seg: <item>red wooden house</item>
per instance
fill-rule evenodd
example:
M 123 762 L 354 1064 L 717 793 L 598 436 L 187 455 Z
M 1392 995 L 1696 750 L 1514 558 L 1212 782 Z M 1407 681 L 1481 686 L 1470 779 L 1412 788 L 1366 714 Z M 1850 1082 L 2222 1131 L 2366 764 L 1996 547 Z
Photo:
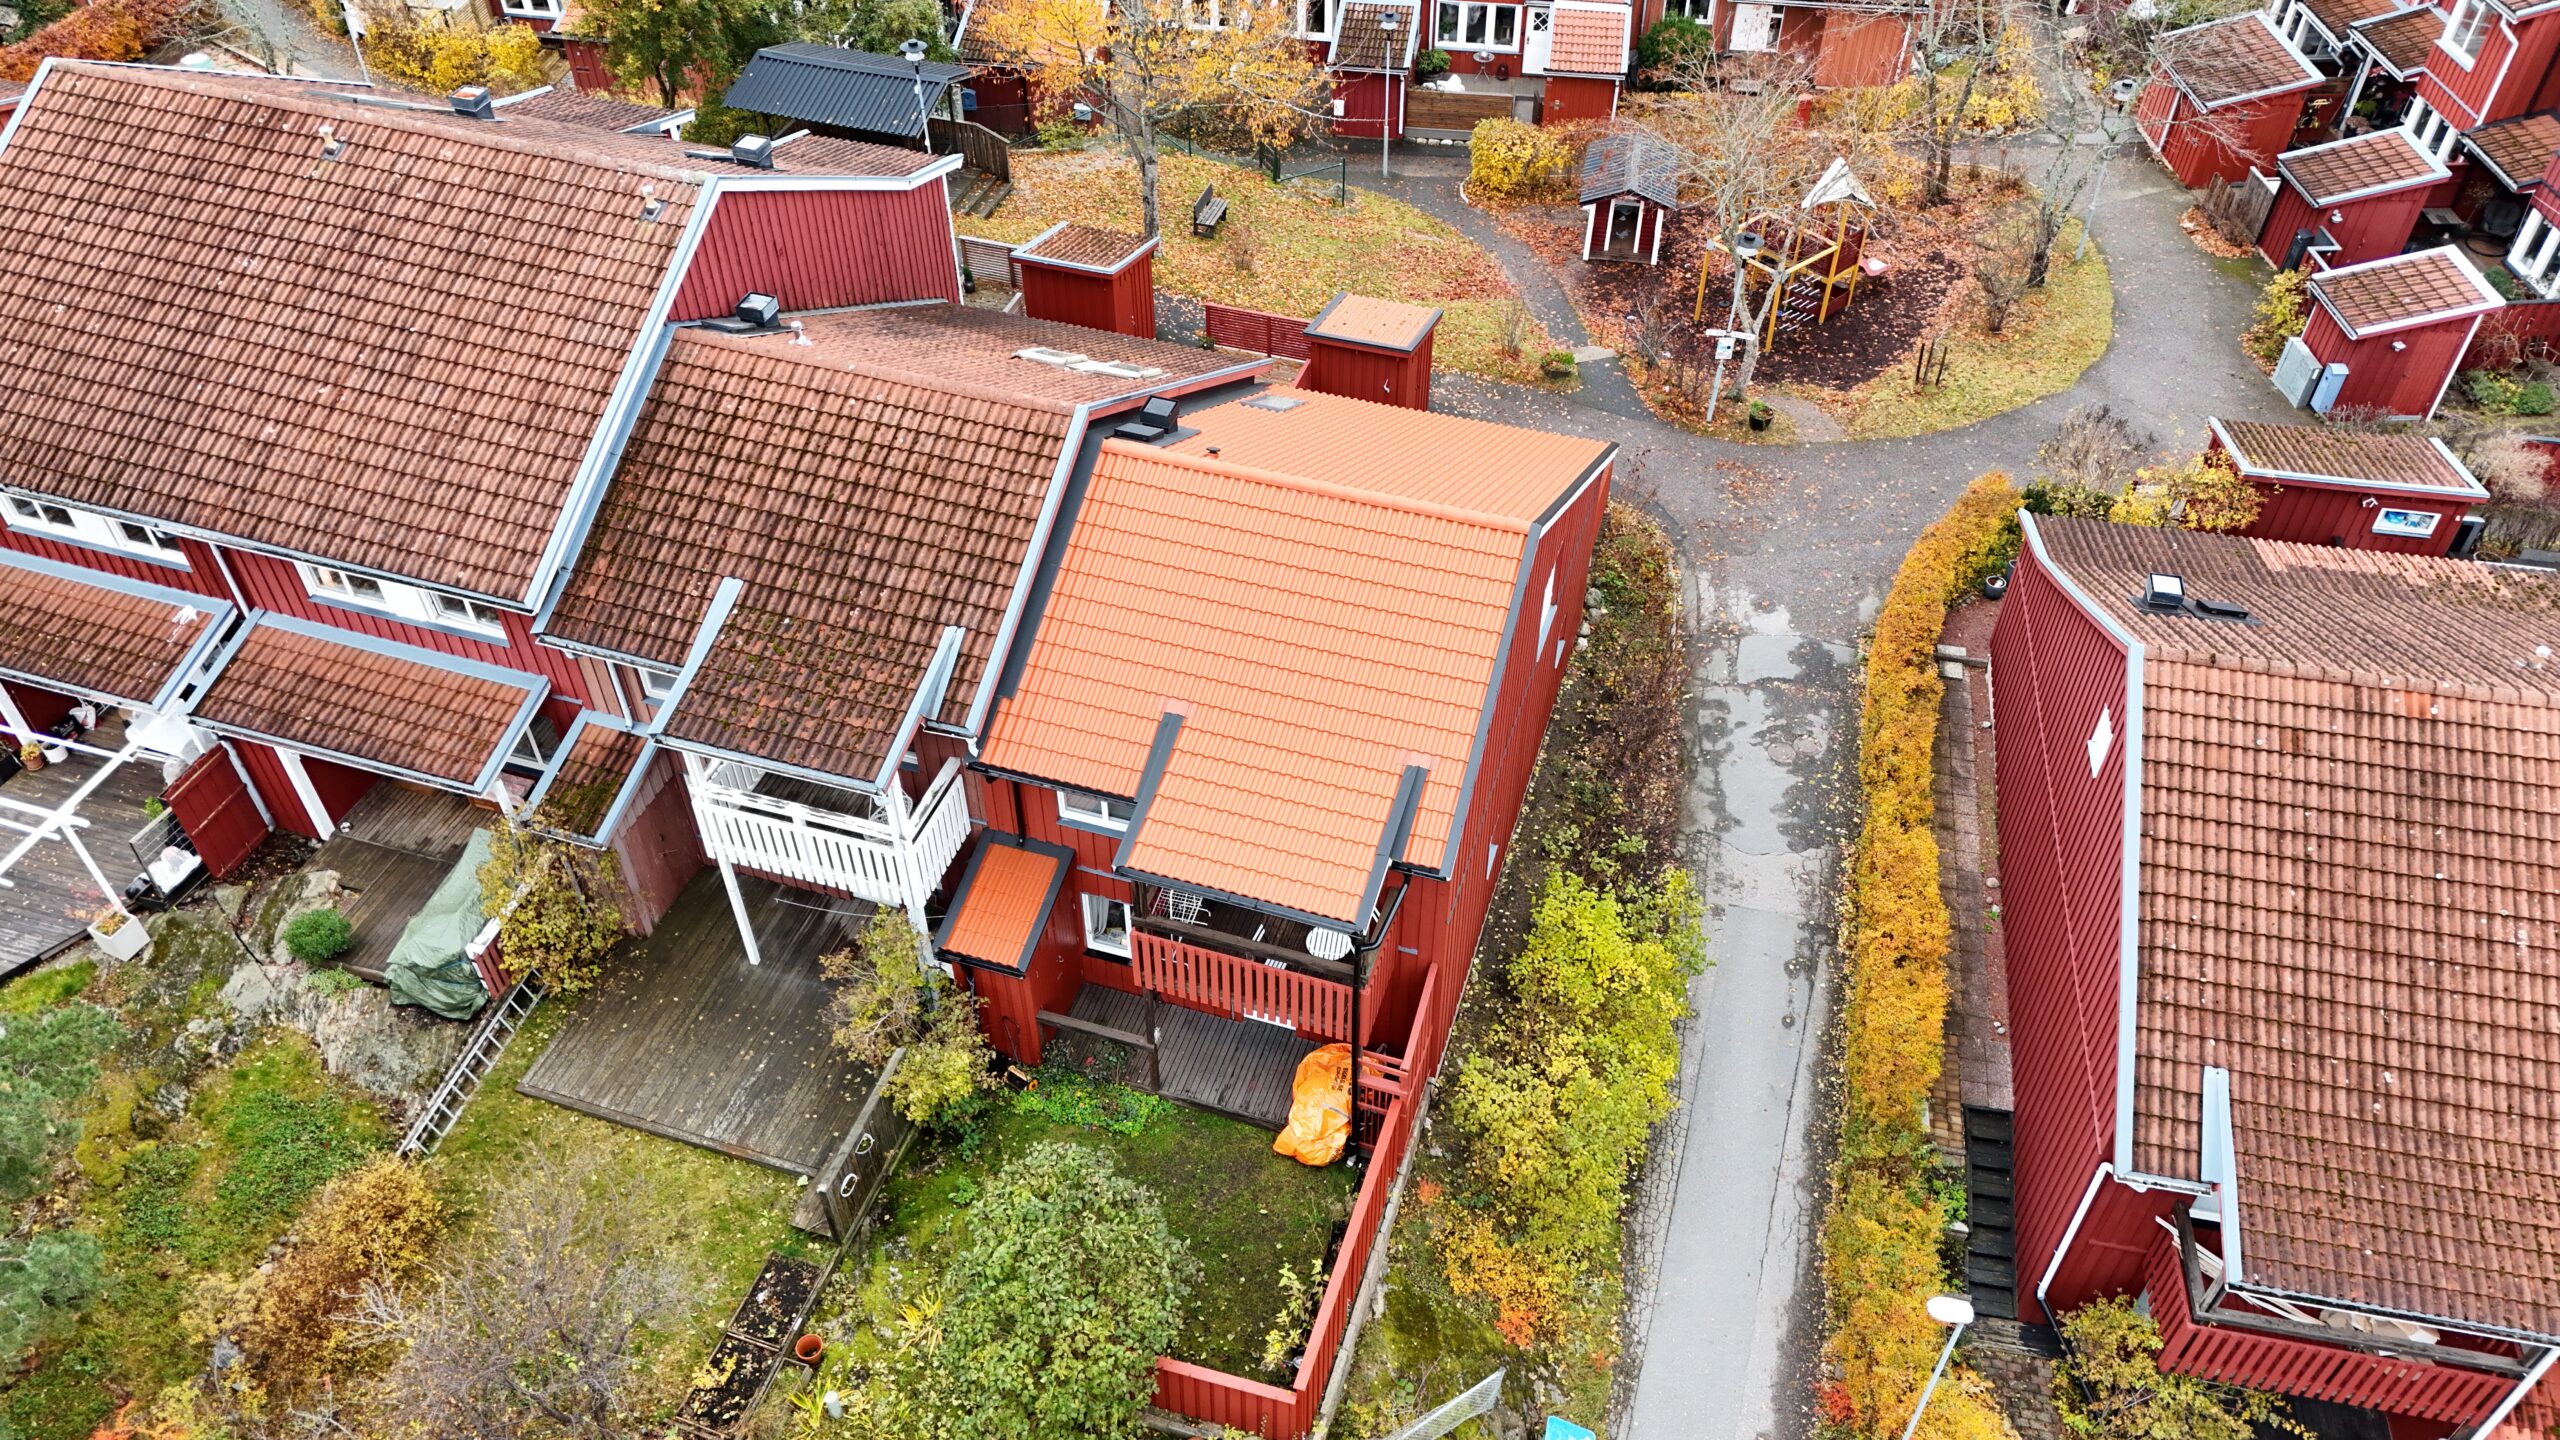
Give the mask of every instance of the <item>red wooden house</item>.
M 2164 1368 L 2372 1412 L 2357 1431 L 2408 1440 L 2541 1434 L 2560 1414 L 2543 1376 L 2560 1350 L 2560 1140 L 2546 1107 L 2560 992 L 2538 939 L 2556 921 L 2550 795 L 2560 779 L 2550 655 L 2560 590 L 2467 562 L 2025 516 L 2023 546 L 1990 644 L 2014 1091 L 2014 1215 L 2021 1318 L 2038 1320 L 2106 1295 L 2137 1295 L 2161 1330 Z
M 2334 410 L 2404 419 L 2432 417 L 2485 316 L 2502 308 L 2506 301 L 2457 247 L 2445 246 L 2315 273 L 2307 285 L 2314 303 L 2304 333 L 2288 345 L 2286 360 L 2278 365 L 2277 381 L 2293 400 L 2326 414 Z
M 1376 140 L 1401 134 L 1405 125 L 1405 104 L 1423 24 L 1421 6 L 1408 0 L 1343 0 L 1326 50 L 1325 61 L 1333 83 L 1333 131 L 1337 136 Z
M 2445 555 L 2454 549 L 2464 515 L 2489 498 L 2487 490 L 2440 439 L 2407 434 L 2384 434 L 2314 426 L 2264 424 L 2208 418 L 2209 451 L 2227 454 L 2239 474 L 2259 492 L 2260 511 L 2245 533 L 2255 538 L 2422 555 Z
M 2184 185 L 2199 189 L 2215 177 L 2234 184 L 2246 179 L 2252 169 L 2269 167 L 2290 140 L 2302 115 L 2306 94 L 2326 77 L 2287 42 L 2263 13 L 2251 12 L 2174 31 L 2159 40 L 2153 72 L 2137 101 L 2136 122 L 2147 143 Z
M 2537 183 L 2524 192 L 2528 206 L 2506 258 L 2506 267 L 2538 297 L 2547 300 L 2560 296 L 2560 191 L 2553 188 L 2560 179 L 2560 150 L 2547 157 Z
M 1820 88 L 1848 88 L 1891 85 L 1913 72 L 1914 46 L 1930 7 L 1927 3 L 1897 3 L 1893 0 L 1835 3 L 1830 0 L 1774 0 L 1770 3 L 1705 3 L 1701 0 L 1637 0 L 1636 31 L 1641 35 L 1667 14 L 1685 15 L 1709 28 L 1720 52 L 1741 55 L 1780 53 L 1802 62 Z
M 2433 191 L 2450 174 L 2440 162 L 2421 151 L 2404 128 L 2393 128 L 2286 152 L 2275 161 L 2280 185 L 2257 242 L 2261 253 L 2278 267 L 2297 267 L 2315 252 L 2334 266 L 2397 255 L 2406 248 Z
M 1152 257 L 1160 241 L 1061 221 L 1011 252 L 1025 313 L 1034 317 L 1147 338 L 1156 335 Z
M 1540 123 L 1551 124 L 1615 119 L 1620 87 L 1630 68 L 1633 14 L 1625 0 L 1558 0 L 1550 7 L 1531 7 L 1526 17 L 1521 72 L 1528 76 L 1542 76 Z

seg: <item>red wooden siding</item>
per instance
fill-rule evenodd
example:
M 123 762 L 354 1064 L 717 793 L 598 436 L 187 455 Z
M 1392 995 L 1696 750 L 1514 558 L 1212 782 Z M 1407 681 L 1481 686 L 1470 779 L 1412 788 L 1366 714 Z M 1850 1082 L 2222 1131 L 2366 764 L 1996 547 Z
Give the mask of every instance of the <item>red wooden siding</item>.
M 627 811 L 619 834 L 610 838 L 626 891 L 625 920 L 638 934 L 649 934 L 692 877 L 707 863 L 681 776 L 682 764 L 674 755 L 661 752 Z
M 2547 107 L 2560 97 L 2560 78 L 2553 75 L 2555 55 L 2560 55 L 2560 28 L 2548 14 L 2492 26 L 2484 39 L 2478 59 L 2466 70 L 2452 54 L 2438 46 L 2429 52 L 2418 85 L 2419 97 L 2464 129 Z
M 2450 549 L 2458 529 L 2457 521 L 2472 508 L 2467 500 L 2433 500 L 2405 494 L 2368 495 L 2355 490 L 2250 479 L 2262 500 L 2259 514 L 2243 533 L 2256 538 L 2412 554 L 2443 555 Z M 2382 506 L 2395 509 L 2422 511 L 2440 516 L 2434 535 L 2422 539 L 2375 534 L 2374 521 Z
M 2018 1297 L 2022 1318 L 2036 1319 L 2033 1291 L 2099 1164 L 2113 1154 L 2127 677 L 2127 650 L 2067 595 L 2030 550 L 2022 550 L 1991 640 L 1995 759 L 2000 807 L 2003 911 L 2013 1046 Z M 2116 738 L 2094 776 L 2088 762 L 2088 741 L 2104 712 Z
M 190 538 L 180 541 L 188 566 L 181 568 L 98 547 L 65 543 L 0 525 L 0 548 L 145 582 L 219 598 L 229 598 L 210 546 Z
M 2289 182 L 2280 187 L 2259 236 L 2258 247 L 2271 264 L 2282 264 L 2298 233 L 2326 230 L 2342 247 L 2327 259 L 2333 268 L 2398 255 L 2404 251 L 2432 188 L 2423 185 L 2330 206 L 2315 207 Z M 2333 212 L 2345 217 L 2335 222 L 2328 218 Z
M 1889 14 L 1864 14 L 1846 9 L 1828 12 L 1815 69 L 1814 84 L 1827 88 L 1848 88 L 1889 85 L 1902 78 L 1909 65 L 1905 17 Z M 1792 14 L 1787 23 L 1796 23 Z
M 1411 353 L 1394 352 L 1313 337 L 1308 338 L 1309 361 L 1296 382 L 1300 388 L 1407 408 L 1429 409 L 1432 338 L 1428 333 Z
M 270 832 L 239 766 L 226 749 L 218 747 L 197 758 L 163 793 L 163 798 L 213 878 L 221 880 L 237 868 Z
M 1380 139 L 1382 111 L 1397 134 L 1402 132 L 1402 77 L 1365 73 L 1336 75 L 1333 94 L 1343 107 L 1333 121 L 1334 134 L 1348 138 Z
M 831 308 L 896 301 L 938 299 L 958 304 L 958 275 L 945 187 L 937 180 L 906 192 L 835 190 L 741 191 L 722 194 L 678 291 L 669 318 L 686 321 L 728 314 L 749 292 L 774 295 L 785 310 Z
M 76 701 L 74 697 L 63 693 L 10 681 L 0 683 L 27 726 L 39 730 L 46 730 L 67 716 Z
M 1111 276 L 1027 259 L 1017 260 L 1024 313 L 1033 317 L 1151 339 L 1156 336 L 1151 257 L 1149 253 Z
M 1540 124 L 1559 124 L 1580 121 L 1606 121 L 1614 118 L 1618 96 L 1618 83 L 1613 80 L 1573 76 L 1549 76 L 1545 82 Z
M 2299 90 L 2201 112 L 2170 82 L 2156 78 L 2145 87 L 2137 103 L 2137 123 L 2149 144 L 2183 185 L 2202 189 L 2216 175 L 2234 184 L 2244 181 L 2253 167 L 2266 170 L 2291 139 L 2307 93 Z
M 306 776 L 334 823 L 344 820 L 350 810 L 384 778 L 372 771 L 316 757 L 303 756 L 303 765 Z
M 1606 250 L 1613 212 L 1622 197 L 1608 197 L 1587 206 L 1585 244 L 1586 257 L 1593 260 L 1636 260 L 1646 263 L 1658 263 L 1656 251 L 1657 235 L 1665 218 L 1665 212 L 1655 205 L 1638 200 L 1639 218 L 1632 257 L 1622 252 L 1611 253 Z
M 274 748 L 254 741 L 235 740 L 228 742 L 253 786 L 264 799 L 276 827 L 312 839 L 324 838 L 315 822 L 310 818 Z
M 2356 340 L 2349 339 L 2326 309 L 2314 304 L 2302 338 L 2307 348 L 2324 363 L 2345 362 L 2350 369 L 2334 407 L 2343 412 L 2374 412 L 2393 417 L 2430 417 L 2467 348 L 2477 321 L 2470 316 Z
M 1214 344 L 1224 348 L 1242 350 L 1303 361 L 1309 358 L 1310 344 L 1306 335 L 1307 319 L 1204 301 L 1204 329 Z
M 601 41 L 580 38 L 566 40 L 563 49 L 575 88 L 581 92 L 608 93 L 614 88 L 615 81 L 605 57 L 605 48 Z
M 1170 1002 L 1229 1019 L 1283 1021 L 1299 1033 L 1327 1041 L 1349 1040 L 1352 1002 L 1350 986 L 1142 932 L 1132 936 L 1134 978 L 1140 991 L 1157 993 Z M 1363 1040 L 1373 1028 L 1373 1012 L 1363 1017 Z

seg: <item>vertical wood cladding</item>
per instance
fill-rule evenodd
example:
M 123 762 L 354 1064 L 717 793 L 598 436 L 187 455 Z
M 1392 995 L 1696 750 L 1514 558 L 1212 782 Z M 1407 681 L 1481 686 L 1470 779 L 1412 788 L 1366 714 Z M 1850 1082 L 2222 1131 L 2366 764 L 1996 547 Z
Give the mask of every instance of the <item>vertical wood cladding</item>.
M 945 185 L 938 179 L 909 191 L 845 190 L 734 191 L 721 195 L 680 285 L 669 318 L 688 321 L 729 314 L 748 293 L 773 294 L 786 312 L 911 300 L 959 301 L 958 278 Z

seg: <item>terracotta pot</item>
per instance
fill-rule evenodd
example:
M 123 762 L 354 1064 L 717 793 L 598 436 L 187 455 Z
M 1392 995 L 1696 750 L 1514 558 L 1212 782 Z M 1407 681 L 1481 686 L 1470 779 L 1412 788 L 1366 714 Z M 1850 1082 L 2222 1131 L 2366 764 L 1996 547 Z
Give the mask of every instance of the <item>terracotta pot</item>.
M 823 1339 L 814 1333 L 803 1333 L 794 1341 L 792 1354 L 795 1360 L 802 1364 L 815 1367 L 824 1355 Z

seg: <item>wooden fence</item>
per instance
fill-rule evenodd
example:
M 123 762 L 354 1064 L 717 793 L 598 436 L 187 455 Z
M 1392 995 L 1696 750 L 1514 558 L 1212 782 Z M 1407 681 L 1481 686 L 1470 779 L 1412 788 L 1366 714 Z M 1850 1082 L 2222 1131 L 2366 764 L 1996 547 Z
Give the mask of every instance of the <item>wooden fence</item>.
M 957 236 L 963 263 L 977 282 L 1019 288 L 1019 274 L 1012 257 L 1014 246 L 1009 243 L 965 235 Z
M 2233 245 L 2254 246 L 2260 237 L 2274 200 L 2274 190 L 2253 170 L 2248 180 L 2236 184 L 2219 176 L 2212 177 L 2200 206 L 2202 213 L 2224 239 Z
M 1176 1004 L 1231 1019 L 1247 1019 L 1286 1024 L 1301 1034 L 1337 1042 L 1351 1036 L 1352 993 L 1350 986 L 1174 940 L 1140 930 L 1131 935 L 1133 979 L 1141 991 L 1153 992 Z
M 967 165 L 1000 181 L 1010 182 L 1009 146 L 1004 136 L 984 125 L 968 121 L 955 121 L 936 115 L 929 122 L 932 145 L 937 154 L 960 154 Z
M 1310 357 L 1306 331 L 1310 320 L 1209 302 L 1203 302 L 1204 328 L 1212 343 L 1220 347 L 1303 361 Z

